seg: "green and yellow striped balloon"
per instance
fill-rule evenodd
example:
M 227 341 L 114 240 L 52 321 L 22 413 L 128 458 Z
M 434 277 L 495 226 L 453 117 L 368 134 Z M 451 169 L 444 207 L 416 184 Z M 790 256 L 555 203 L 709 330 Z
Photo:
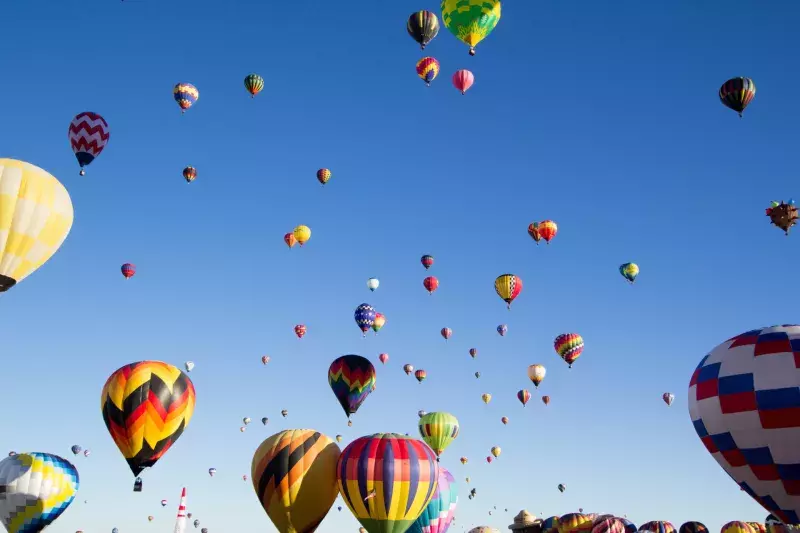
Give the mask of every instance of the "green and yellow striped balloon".
M 475 46 L 492 32 L 501 17 L 501 0 L 441 0 L 442 19 L 446 27 L 459 39 L 470 47 L 469 55 L 475 55 Z
M 250 74 L 244 78 L 244 83 L 246 90 L 250 93 L 252 98 L 264 89 L 264 79 L 260 75 L 256 74 Z
M 419 421 L 419 430 L 423 439 L 432 449 L 436 453 L 437 457 L 453 442 L 458 435 L 459 431 L 459 424 L 457 419 L 454 415 L 444 412 L 434 412 L 424 415 Z

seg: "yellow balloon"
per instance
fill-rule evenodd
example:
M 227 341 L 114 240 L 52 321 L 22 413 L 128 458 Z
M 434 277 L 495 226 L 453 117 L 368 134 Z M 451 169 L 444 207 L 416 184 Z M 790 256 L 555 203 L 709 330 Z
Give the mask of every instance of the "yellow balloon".
M 0 292 L 5 292 L 43 265 L 59 248 L 67 237 L 73 222 L 73 206 L 66 188 L 52 175 L 40 168 L 25 162 L 11 159 L 0 159 Z
M 293 235 L 301 247 L 310 239 L 311 235 L 311 230 L 308 226 L 300 225 L 293 230 Z
M 491 401 L 492 395 L 487 393 L 486 393 L 481 396 L 481 397 L 484 403 L 487 404 Z
M 501 448 L 497 446 L 496 446 L 492 448 L 491 447 L 491 452 L 494 457 L 496 458 L 500 456 L 501 452 Z

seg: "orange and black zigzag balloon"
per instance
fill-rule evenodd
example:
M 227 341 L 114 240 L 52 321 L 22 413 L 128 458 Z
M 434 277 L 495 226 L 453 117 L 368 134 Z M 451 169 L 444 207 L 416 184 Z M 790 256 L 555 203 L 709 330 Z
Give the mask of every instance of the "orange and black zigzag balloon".
M 138 475 L 144 468 L 151 467 L 164 455 L 181 435 L 192 417 L 195 405 L 195 388 L 189 377 L 179 369 L 166 363 L 155 361 L 142 361 L 123 366 L 109 377 L 103 388 L 101 396 L 101 410 L 105 424 L 115 443 L 127 461 L 134 475 Z
M 263 507 L 278 530 L 282 532 L 311 533 L 317 529 L 333 504 L 338 494 L 336 467 L 340 452 L 339 447 L 328 437 L 309 428 L 282 431 L 266 439 L 257 449 L 252 459 L 251 476 L 254 488 Z

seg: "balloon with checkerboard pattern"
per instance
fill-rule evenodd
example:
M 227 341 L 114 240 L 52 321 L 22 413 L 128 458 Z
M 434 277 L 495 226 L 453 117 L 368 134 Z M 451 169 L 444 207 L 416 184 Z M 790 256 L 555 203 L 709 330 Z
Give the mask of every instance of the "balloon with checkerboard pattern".
M 699 437 L 710 453 L 737 484 L 767 510 L 787 524 L 800 523 L 800 325 L 783 325 L 752 330 L 727 340 L 715 348 L 703 358 L 691 377 L 688 402 L 690 416 Z

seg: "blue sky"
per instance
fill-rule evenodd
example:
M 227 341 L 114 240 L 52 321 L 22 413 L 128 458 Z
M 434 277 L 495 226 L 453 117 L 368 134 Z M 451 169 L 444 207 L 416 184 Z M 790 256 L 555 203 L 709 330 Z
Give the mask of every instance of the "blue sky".
M 75 459 L 83 481 L 78 498 L 51 530 L 137 532 L 172 528 L 181 486 L 189 489 L 189 508 L 209 531 L 273 531 L 249 483 L 242 482 L 258 443 L 280 429 L 309 427 L 346 440 L 380 431 L 416 433 L 417 410 L 446 410 L 460 418 L 462 433 L 441 460 L 463 482 L 455 530 L 482 523 L 504 530 L 521 508 L 547 516 L 578 510 L 626 514 L 635 522 L 701 520 L 715 530 L 730 519 L 763 520 L 766 513 L 733 483 L 699 443 L 686 410 L 686 391 L 692 370 L 707 351 L 733 335 L 755 327 L 796 321 L 790 287 L 797 283 L 797 236 L 785 237 L 763 215 L 770 201 L 800 195 L 797 186 L 796 88 L 800 81 L 792 46 L 799 6 L 741 1 L 506 2 L 496 31 L 479 46 L 475 58 L 445 28 L 425 51 L 442 62 L 440 77 L 427 89 L 413 70 L 421 50 L 404 32 L 405 19 L 418 8 L 439 11 L 437 2 L 288 2 L 276 7 L 255 0 L 15 2 L 4 8 L 3 105 L 2 155 L 32 162 L 56 175 L 72 194 L 76 222 L 62 249 L 42 268 L 1 298 L 5 395 L 0 450 L 36 450 L 66 455 L 76 442 L 93 452 Z M 182 439 L 146 476 L 143 494 L 131 493 L 132 475 L 102 424 L 98 401 L 105 378 L 123 364 L 146 359 L 196 363 L 197 411 Z M 347 352 L 368 356 L 378 365 L 377 387 L 349 427 L 325 379 L 329 362 Z M 81 178 L 66 137 L 69 120 L 80 111 L 96 111 L 109 121 L 112 136 L 106 149 Z M 739 74 L 754 78 L 759 92 L 742 120 L 717 101 L 720 83 Z M 571 370 L 553 352 L 553 337 L 568 330 L 582 333 L 587 349 Z M 389 319 L 381 334 L 363 339 L 351 316 L 361 302 L 370 302 Z M 509 313 L 492 288 L 494 277 L 507 271 L 521 276 L 525 288 Z M 514 397 L 519 388 L 532 388 L 525 369 L 538 361 L 549 369 L 539 393 L 524 410 Z M 535 246 L 525 232 L 530 221 L 557 220 L 559 233 L 550 246 Z M 182 117 L 170 91 L 178 81 L 195 83 L 201 93 L 198 103 Z M 309 224 L 314 234 L 304 249 L 287 250 L 281 236 L 298 224 Z M 333 508 L 319 533 L 357 531 L 356 519 Z M 431 297 L 422 288 L 424 252 L 435 255 L 440 289 Z M 476 85 L 463 97 L 449 83 L 458 68 L 472 69 Z M 241 82 L 250 71 L 262 74 L 267 86 L 253 101 Z M 643 271 L 633 288 L 618 275 L 618 265 L 635 260 Z M 400 370 L 405 362 L 427 370 L 429 379 L 421 385 Z M 122 262 L 135 262 L 139 272 L 126 283 L 118 270 Z M 323 189 L 313 175 L 319 167 L 332 168 L 333 178 Z M 180 175 L 186 164 L 198 168 L 198 179 L 188 186 Z M 495 444 L 504 452 L 491 466 L 483 459 Z M 374 295 L 364 285 L 371 275 L 382 281 Z M 309 334 L 299 341 L 291 329 L 305 322 Z M 671 409 L 660 401 L 664 390 L 677 395 Z M 243 415 L 255 420 L 245 434 L 238 431 Z M 455 331 L 448 344 L 438 334 L 445 325 Z M 510 326 L 504 339 L 494 331 L 499 322 Z M 391 354 L 387 366 L 376 363 L 379 352 Z M 488 407 L 479 398 L 486 391 L 495 397 Z M 542 393 L 553 397 L 546 409 L 538 399 Z

